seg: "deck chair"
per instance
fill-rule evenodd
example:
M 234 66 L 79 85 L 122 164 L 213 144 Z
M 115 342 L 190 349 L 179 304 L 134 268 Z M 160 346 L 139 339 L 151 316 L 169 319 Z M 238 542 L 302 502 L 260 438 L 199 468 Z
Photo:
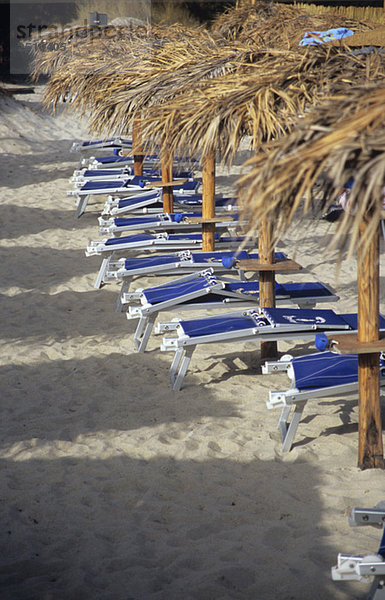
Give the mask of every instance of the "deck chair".
M 110 149 L 114 148 L 119 149 L 132 149 L 132 140 L 126 139 L 119 137 L 115 137 L 104 140 L 86 141 L 78 142 L 74 142 L 70 150 L 72 152 L 82 152 L 98 150 Z
M 146 195 L 143 191 L 137 195 L 133 195 L 127 198 L 120 198 L 109 196 L 105 204 L 102 214 L 104 216 L 116 217 L 117 216 L 141 213 L 158 213 L 163 212 L 162 192 L 153 190 Z M 197 185 L 193 191 L 191 182 L 187 182 L 183 187 L 174 187 L 174 210 L 180 210 L 202 211 L 202 194 L 196 194 Z M 215 201 L 216 211 L 218 213 L 236 211 L 238 210 L 236 198 L 230 197 L 216 197 Z
M 264 308 L 258 311 L 254 309 L 229 313 L 222 316 L 208 317 L 202 319 L 184 320 L 177 318 L 167 323 L 162 323 L 157 326 L 157 333 L 173 332 L 169 336 L 164 338 L 161 347 L 161 351 L 174 351 L 174 357 L 170 370 L 171 381 L 174 390 L 179 390 L 181 386 L 195 348 L 200 344 L 215 343 L 256 342 L 274 341 L 299 339 L 314 340 L 315 332 L 344 333 L 357 331 L 357 314 L 337 314 L 331 309 L 297 309 L 291 308 Z M 381 328 L 385 330 L 385 320 L 381 316 Z
M 158 286 L 125 293 L 122 299 L 122 306 L 128 307 L 127 318 L 131 319 L 135 318 L 139 319 L 136 331 L 134 335 L 134 342 L 139 352 L 144 352 L 158 314 L 162 311 L 179 310 L 217 310 L 233 308 L 248 308 L 258 306 L 259 296 L 259 281 L 242 281 L 222 275 L 214 275 L 213 268 L 184 276 Z M 276 283 L 276 301 L 280 304 L 295 304 L 303 308 L 313 307 L 320 301 L 335 301 L 339 298 L 328 288 L 322 284 L 316 283 L 282 284 Z
M 82 158 L 80 162 L 79 167 L 91 169 L 102 169 L 119 166 L 132 166 L 134 162 L 134 155 L 128 156 L 122 156 L 122 152 L 123 148 L 117 147 L 112 147 L 112 154 L 107 156 L 93 156 Z M 198 164 L 198 160 L 193 158 L 181 157 L 176 157 L 173 162 L 175 168 L 182 164 L 186 166 L 190 169 Z M 160 162 L 160 157 L 156 154 L 146 154 L 143 158 L 143 167 L 152 167 L 159 166 Z
M 122 168 L 98 169 L 76 169 L 70 179 L 70 183 L 74 183 L 78 185 L 83 185 L 90 181 L 100 181 L 121 180 L 125 180 L 130 177 L 134 176 L 134 168 L 130 166 Z M 160 170 L 157 168 L 145 168 L 141 177 L 146 178 L 150 178 L 155 177 L 158 181 L 161 176 Z M 173 173 L 173 177 L 192 179 L 193 175 L 192 171 L 186 171 L 178 170 Z
M 120 167 L 133 166 L 134 162 L 134 156 L 121 156 L 119 153 L 121 149 L 115 149 L 113 155 L 96 157 L 92 156 L 82 159 L 80 162 L 79 168 L 86 168 L 91 170 L 106 169 Z M 156 155 L 146 155 L 143 162 L 143 166 L 148 168 L 153 167 L 157 164 L 159 164 L 159 157 Z
M 104 280 L 105 273 L 110 269 L 110 264 L 115 258 L 117 252 L 144 251 L 158 251 L 168 249 L 176 251 L 177 250 L 200 248 L 202 247 L 202 233 L 187 233 L 173 234 L 164 232 L 155 234 L 145 233 L 121 237 L 91 241 L 86 250 L 86 256 L 100 255 L 104 255 L 94 286 L 96 288 L 100 288 L 101 284 Z M 244 240 L 244 238 L 227 236 L 215 232 L 215 242 L 216 246 L 236 249 Z
M 367 600 L 385 600 L 385 502 L 383 501 L 372 508 L 354 508 L 349 518 L 349 524 L 354 527 L 359 526 L 371 526 L 382 529 L 382 535 L 378 550 L 372 554 L 363 555 L 359 554 L 338 554 L 337 565 L 331 568 L 331 573 L 333 581 L 349 581 L 353 580 L 368 583 L 372 582 L 367 598 Z
M 143 191 L 149 191 L 145 188 L 153 182 L 159 181 L 159 177 L 151 177 L 133 176 L 122 180 L 90 181 L 73 190 L 67 191 L 67 196 L 75 197 L 77 207 L 75 216 L 78 218 L 84 213 L 90 196 L 103 195 L 127 196 L 133 194 Z M 181 189 L 192 192 L 195 192 L 200 184 L 198 181 L 188 181 L 175 187 L 175 189 Z
M 201 223 L 192 223 L 190 219 L 198 216 L 202 216 L 202 212 L 191 212 L 187 213 L 183 212 L 177 213 L 153 213 L 152 215 L 140 216 L 133 216 L 122 218 L 114 218 L 106 219 L 99 217 L 98 221 L 100 226 L 99 231 L 102 234 L 111 234 L 119 237 L 122 233 L 132 231 L 162 231 L 171 229 L 175 232 L 200 230 L 201 232 L 202 227 Z M 216 229 L 221 229 L 225 228 L 232 231 L 233 236 L 240 225 L 238 218 L 238 214 L 233 213 L 225 216 L 223 221 L 216 222 Z
M 114 281 L 122 281 L 120 296 L 118 300 L 118 311 L 124 294 L 128 291 L 133 277 L 154 275 L 169 276 L 175 276 L 183 272 L 184 274 L 195 273 L 210 268 L 216 273 L 236 273 L 243 282 L 245 278 L 243 271 L 237 268 L 235 263 L 234 258 L 241 260 L 252 259 L 258 260 L 259 255 L 255 252 L 229 250 L 206 252 L 192 252 L 188 250 L 162 255 L 156 255 L 133 258 L 123 258 L 111 263 L 105 273 L 103 282 Z M 280 251 L 274 254 L 275 260 L 283 260 L 288 257 Z
M 330 352 L 320 352 L 298 357 L 284 356 L 278 361 L 267 361 L 262 368 L 262 372 L 267 374 L 285 370 L 291 380 L 291 387 L 286 391 L 269 391 L 268 409 L 282 408 L 278 423 L 282 440 L 282 451 L 287 453 L 291 449 L 302 414 L 308 400 L 314 398 L 348 395 L 354 393 L 358 390 L 358 354 L 342 355 Z M 380 384 L 385 386 L 385 360 L 381 355 L 380 362 Z M 382 319 L 381 327 L 385 327 L 385 323 Z

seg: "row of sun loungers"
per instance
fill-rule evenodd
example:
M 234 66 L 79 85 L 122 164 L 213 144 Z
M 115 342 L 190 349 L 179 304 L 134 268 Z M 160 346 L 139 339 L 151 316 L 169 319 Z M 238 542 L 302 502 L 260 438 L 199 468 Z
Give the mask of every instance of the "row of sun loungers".
M 258 281 L 246 281 L 245 273 L 240 270 L 235 259 L 258 259 L 258 254 L 250 250 L 237 251 L 241 240 L 233 235 L 229 236 L 221 232 L 229 227 L 229 220 L 224 219 L 217 233 L 216 245 L 226 248 L 209 253 L 200 251 L 201 233 L 183 233 L 191 228 L 190 220 L 199 212 L 183 212 L 183 200 L 199 206 L 200 197 L 182 187 L 175 195 L 178 212 L 170 214 L 159 212 L 139 216 L 139 211 L 161 206 L 161 192 L 141 187 L 142 191 L 128 198 L 119 198 L 119 184 L 102 176 L 100 185 L 98 177 L 79 188 L 82 195 L 96 189 L 96 194 L 112 190 L 99 221 L 100 233 L 115 236 L 91 242 L 86 249 L 86 256 L 101 255 L 102 261 L 95 283 L 97 289 L 104 283 L 113 281 L 121 283 L 116 309 L 125 312 L 128 319 L 138 319 L 133 343 L 140 353 L 146 350 L 150 335 L 154 332 L 162 336 L 161 351 L 174 353 L 170 369 L 171 387 L 176 391 L 181 389 L 194 351 L 200 344 L 274 341 L 303 339 L 310 342 L 318 332 L 350 333 L 357 330 L 357 316 L 353 314 L 339 314 L 329 309 L 315 309 L 316 304 L 335 302 L 339 297 L 321 282 L 289 283 L 276 283 L 276 304 L 288 306 L 260 310 L 258 306 L 259 290 Z M 294 358 L 290 357 L 264 365 L 263 373 L 286 370 L 292 382 L 288 391 L 270 392 L 267 408 L 282 408 L 278 424 L 282 438 L 282 451 L 289 451 L 292 446 L 297 428 L 308 398 L 353 393 L 357 388 L 357 355 L 342 356 L 329 352 Z M 155 322 L 164 311 L 185 311 L 193 310 L 215 311 L 213 316 L 185 320 L 178 316 L 167 322 Z M 170 282 L 130 291 L 130 286 L 135 276 L 173 276 Z M 223 208 L 237 206 L 233 199 L 224 199 Z M 227 214 L 233 227 L 237 224 L 237 213 Z M 288 257 L 282 253 L 275 253 L 275 260 L 283 260 Z M 158 254 L 162 249 L 175 250 L 166 254 Z M 116 217 L 123 210 L 127 210 L 125 217 Z M 381 316 L 381 329 L 385 329 L 385 321 Z M 134 231 L 143 232 L 127 235 L 121 235 Z M 381 372 L 385 372 L 385 364 L 381 364 Z M 191 178 L 190 185 L 196 186 L 196 182 Z M 238 309 L 223 314 L 223 310 Z M 146 256 L 136 256 L 145 251 Z
M 82 159 L 83 170 L 75 172 L 72 182 L 76 187 L 71 194 L 77 198 L 77 217 L 83 213 L 90 195 L 110 193 L 99 220 L 99 234 L 114 236 L 89 243 L 86 256 L 101 255 L 102 262 L 95 284 L 98 289 L 104 283 L 113 281 L 121 285 L 116 307 L 130 320 L 138 320 L 133 338 L 136 351 L 145 352 L 150 336 L 154 331 L 162 336 L 161 351 L 174 353 L 170 368 L 170 377 L 173 390 L 180 391 L 195 349 L 203 344 L 254 342 L 289 340 L 314 340 L 316 334 L 347 334 L 358 330 L 356 313 L 340 314 L 329 308 L 315 308 L 317 304 L 337 302 L 338 296 L 322 282 L 276 283 L 276 308 L 259 308 L 259 281 L 254 279 L 248 280 L 237 262 L 243 259 L 258 259 L 258 254 L 251 248 L 238 251 L 240 241 L 236 236 L 238 221 L 236 202 L 231 198 L 218 199 L 217 207 L 224 220 L 215 225 L 218 229 L 216 243 L 226 249 L 213 252 L 200 252 L 201 235 L 194 232 L 193 221 L 200 213 L 202 198 L 197 192 L 198 186 L 190 173 L 179 174 L 189 180 L 174 189 L 175 213 L 162 213 L 162 192 L 149 188 L 152 178 L 159 177 L 150 163 L 142 178 L 133 177 L 129 158 L 119 156 L 120 148 L 130 147 L 130 141 L 113 138 L 107 144 L 115 150 L 113 156 Z M 270 391 L 266 404 L 269 409 L 281 409 L 278 425 L 281 436 L 283 453 L 291 450 L 306 403 L 311 399 L 356 393 L 358 386 L 358 356 L 324 351 L 296 357 L 285 355 L 279 360 L 266 362 L 262 367 L 262 374 L 286 372 L 291 382 L 290 387 L 283 391 Z M 367 582 L 374 578 L 368 598 L 372 600 L 385 600 L 385 502 L 371 509 L 353 509 L 350 519 L 351 526 L 371 525 L 383 529 L 380 547 L 376 553 L 363 555 L 339 554 L 336 566 L 332 568 L 332 578 L 337 581 L 355 580 Z M 170 321 L 156 321 L 163 312 L 181 312 L 214 311 L 212 316 L 190 319 L 175 317 Z M 130 290 L 133 279 L 141 276 L 166 276 L 172 279 L 149 287 Z M 74 149 L 82 151 L 100 149 L 102 144 L 78 144 Z M 380 355 L 380 384 L 385 386 L 385 359 Z M 275 253 L 275 260 L 287 260 L 285 253 Z M 385 332 L 385 318 L 380 315 L 380 329 Z M 153 251 L 164 249 L 175 251 L 162 254 Z M 116 170 L 116 164 L 124 165 L 124 170 Z M 236 309 L 223 314 L 223 310 Z M 232 236 L 224 235 L 227 229 Z

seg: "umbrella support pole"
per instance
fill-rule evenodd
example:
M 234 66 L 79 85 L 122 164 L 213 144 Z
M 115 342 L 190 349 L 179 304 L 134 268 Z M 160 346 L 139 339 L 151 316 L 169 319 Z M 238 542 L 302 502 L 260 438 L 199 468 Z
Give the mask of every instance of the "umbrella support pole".
M 379 367 L 379 352 L 375 353 L 360 353 L 358 357 L 359 401 L 359 436 L 358 467 L 362 469 L 375 468 L 385 468 L 383 453 L 383 447 L 380 402 Z M 369 246 L 360 244 L 357 253 L 357 281 L 358 303 L 358 341 L 366 343 L 376 342 L 379 338 L 379 236 L 375 236 Z M 364 242 L 370 216 L 366 215 L 360 226 L 360 242 Z
M 172 182 L 173 176 L 172 170 L 173 166 L 173 160 L 169 153 L 165 151 L 162 151 L 161 165 L 162 183 L 168 183 Z M 162 187 L 163 211 L 166 213 L 173 213 L 173 186 L 169 187 Z
M 132 147 L 134 155 L 134 176 L 143 176 L 143 168 L 144 158 L 143 151 L 140 140 L 140 134 L 139 129 L 140 121 L 136 118 L 133 123 L 132 134 Z
M 272 222 L 265 218 L 260 223 L 258 235 L 258 250 L 260 263 L 265 264 L 272 264 L 274 261 L 274 249 L 272 245 L 272 239 L 273 229 Z M 259 303 L 261 308 L 266 307 L 275 307 L 275 275 L 274 271 L 260 271 L 259 276 Z M 261 360 L 272 359 L 277 358 L 278 354 L 277 342 L 261 342 Z
M 215 152 L 211 152 L 203 157 L 202 166 L 202 217 L 205 219 L 212 219 L 215 215 Z M 215 250 L 215 223 L 204 223 L 202 226 L 202 250 L 206 252 Z

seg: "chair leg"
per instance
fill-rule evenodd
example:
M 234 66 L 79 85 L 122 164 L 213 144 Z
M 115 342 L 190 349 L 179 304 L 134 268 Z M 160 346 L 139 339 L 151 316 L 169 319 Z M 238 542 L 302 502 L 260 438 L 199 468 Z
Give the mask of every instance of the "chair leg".
M 369 594 L 367 600 L 385 600 L 385 580 L 384 576 L 379 576 L 374 578 L 372 585 L 369 591 Z
M 96 279 L 94 284 L 94 288 L 98 289 L 102 286 L 104 276 L 109 264 L 111 257 L 111 256 L 108 257 L 103 259 Z
M 75 218 L 79 218 L 82 214 L 84 214 L 88 201 L 90 195 L 86 195 L 86 196 L 79 197 L 77 201 L 77 208 L 75 214 Z
M 180 390 L 192 356 L 195 346 L 187 346 L 189 347 L 178 349 L 176 352 L 170 370 L 170 375 L 172 384 L 172 388 L 175 392 Z
M 134 338 L 137 345 L 138 352 L 144 352 L 147 346 L 148 341 L 150 336 L 153 329 L 157 314 L 154 313 L 145 318 L 141 328 L 141 338 L 136 337 L 138 331 L 139 325 L 135 334 Z M 140 321 L 143 319 L 141 317 Z
M 116 312 L 124 312 L 123 304 L 122 303 L 123 295 L 128 292 L 130 285 L 131 281 L 131 277 L 129 278 L 125 278 L 123 281 L 119 294 L 116 305 Z
M 294 404 L 294 408 L 290 423 L 288 421 L 292 407 L 293 406 L 285 406 L 282 410 L 281 414 L 279 418 L 278 425 L 281 433 L 282 443 L 282 452 L 289 452 L 291 448 L 304 408 L 306 402 L 303 402 Z

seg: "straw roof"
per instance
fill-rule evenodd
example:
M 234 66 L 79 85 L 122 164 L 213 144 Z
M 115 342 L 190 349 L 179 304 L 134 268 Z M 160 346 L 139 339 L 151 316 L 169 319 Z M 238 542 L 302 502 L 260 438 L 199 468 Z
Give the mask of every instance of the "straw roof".
M 354 183 L 350 196 L 350 208 L 339 223 L 334 240 L 343 248 L 347 243 L 351 253 L 357 246 L 359 226 L 366 213 L 371 215 L 370 226 L 366 235 L 365 243 L 369 244 L 373 235 L 377 234 L 379 221 L 383 213 L 382 206 L 385 182 L 385 82 L 380 85 L 353 86 L 321 104 L 305 118 L 298 121 L 292 134 L 282 138 L 268 154 L 260 153 L 250 161 L 251 171 L 239 180 L 239 192 L 244 214 L 249 219 L 249 232 L 255 231 L 258 220 L 264 217 L 274 219 L 276 238 L 280 236 L 289 225 L 299 209 L 305 215 L 313 211 L 320 213 L 336 200 L 336 194 L 354 177 Z M 322 198 L 315 199 L 313 193 L 316 182 L 319 187 L 318 192 L 325 192 Z
M 147 24 L 135 26 L 110 26 L 95 28 L 86 27 L 73 29 L 66 31 L 48 34 L 43 38 L 37 35 L 33 40 L 32 49 L 34 56 L 34 63 L 33 74 L 36 79 L 41 73 L 50 75 L 57 72 L 60 68 L 70 62 L 78 61 L 74 66 L 79 68 L 83 60 L 97 59 L 101 61 L 114 60 L 124 64 L 126 54 L 131 52 L 150 51 L 163 44 L 167 41 L 171 42 L 183 38 L 187 44 L 201 32 L 203 28 L 187 28 L 180 25 L 167 26 L 163 25 L 151 25 Z
M 76 56 L 80 57 L 82 56 L 86 57 L 98 51 L 98 47 L 102 47 L 107 54 L 111 54 L 118 39 L 122 42 L 128 41 L 142 37 L 148 38 L 148 28 L 143 26 L 133 29 L 130 27 L 121 27 L 117 28 L 107 27 L 102 28 L 80 27 L 67 30 L 47 33 L 43 36 L 42 34 L 34 36 L 32 40 L 31 48 L 33 56 L 33 78 L 37 80 L 40 75 L 50 75 L 63 65 Z
M 131 81 L 124 76 L 113 81 L 114 93 L 97 104 L 93 103 L 91 125 L 94 129 L 107 127 L 111 130 L 117 130 L 121 133 L 127 133 L 135 114 L 146 109 L 151 106 L 158 106 L 172 100 L 181 94 L 186 93 L 192 97 L 200 96 L 200 90 L 214 84 L 214 81 L 224 81 L 223 76 L 244 71 L 249 65 L 258 64 L 265 59 L 266 53 L 256 52 L 249 48 L 238 44 L 226 47 L 215 45 L 206 45 L 198 45 L 194 53 L 187 55 L 183 49 L 168 60 L 167 48 L 165 53 L 160 53 L 153 62 L 149 63 L 142 68 L 140 73 L 134 73 Z M 165 58 L 164 64 L 160 65 L 160 60 Z
M 118 94 L 121 89 L 129 89 L 136 80 L 140 79 L 146 82 L 154 77 L 158 72 L 172 72 L 171 79 L 176 83 L 175 70 L 184 67 L 184 71 L 189 72 L 185 65 L 191 65 L 192 60 L 204 62 L 210 56 L 218 52 L 218 46 L 214 39 L 203 29 L 188 30 L 187 34 L 185 28 L 174 26 L 170 28 L 156 28 L 157 36 L 162 32 L 164 39 L 134 38 L 128 40 L 120 40 L 118 44 L 109 45 L 106 40 L 101 41 L 95 46 L 86 46 L 87 53 L 81 52 L 68 56 L 66 62 L 58 67 L 49 82 L 45 96 L 46 103 L 55 107 L 64 94 L 73 102 L 73 107 L 85 109 L 88 105 L 95 106 L 102 100 L 114 94 Z M 217 68 L 222 68 L 219 60 Z M 168 29 L 170 34 L 167 38 Z
M 185 88 L 171 101 L 146 109 L 142 131 L 144 138 L 153 138 L 156 143 L 167 146 L 171 152 L 187 152 L 191 155 L 215 151 L 224 161 L 231 162 L 242 140 L 246 135 L 251 136 L 253 149 L 258 149 L 263 144 L 289 131 L 297 121 L 297 115 L 305 112 L 307 106 L 319 101 L 324 96 L 350 86 L 355 86 L 360 82 L 385 80 L 385 57 L 377 53 L 356 55 L 344 49 L 324 45 L 304 49 L 300 52 L 284 52 L 277 50 L 270 50 L 260 53 L 256 64 L 248 66 L 236 73 L 203 83 L 194 90 Z

